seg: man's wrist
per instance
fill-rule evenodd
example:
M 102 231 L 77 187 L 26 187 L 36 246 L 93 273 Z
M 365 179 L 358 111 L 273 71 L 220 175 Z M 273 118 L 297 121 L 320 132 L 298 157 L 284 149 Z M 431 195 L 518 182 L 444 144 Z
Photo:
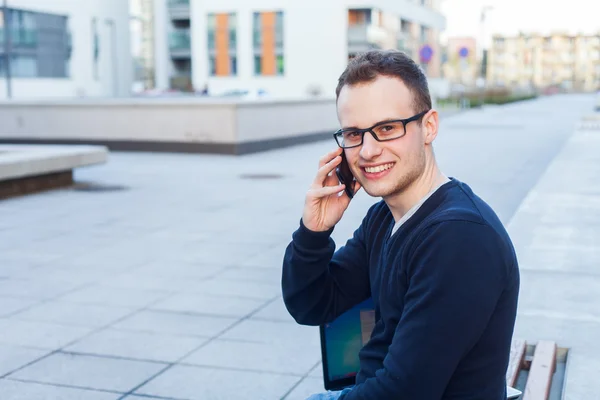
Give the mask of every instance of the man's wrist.
M 330 237 L 334 229 L 335 228 L 331 228 L 326 231 L 314 231 L 305 226 L 303 221 L 301 218 L 299 229 L 295 232 L 293 236 L 294 240 L 304 247 L 326 247 L 329 243 Z

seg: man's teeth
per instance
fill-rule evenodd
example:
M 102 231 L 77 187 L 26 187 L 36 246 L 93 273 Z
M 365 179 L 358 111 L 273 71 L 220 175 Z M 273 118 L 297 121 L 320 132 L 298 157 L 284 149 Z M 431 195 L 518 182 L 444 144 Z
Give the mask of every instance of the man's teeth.
M 391 164 L 387 164 L 374 167 L 366 167 L 365 170 L 368 173 L 374 173 L 381 172 L 390 168 L 393 166 L 393 163 L 389 163 Z

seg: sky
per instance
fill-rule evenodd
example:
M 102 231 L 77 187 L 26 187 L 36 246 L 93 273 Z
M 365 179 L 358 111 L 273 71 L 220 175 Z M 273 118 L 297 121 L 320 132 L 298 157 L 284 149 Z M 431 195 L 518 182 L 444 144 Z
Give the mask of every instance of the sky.
M 495 33 L 510 35 L 516 34 L 520 31 L 527 32 L 536 31 L 542 33 L 547 33 L 558 30 L 573 33 L 580 31 L 584 33 L 600 33 L 600 0 L 570 0 L 566 1 L 538 0 L 442 0 L 442 11 L 447 19 L 447 28 L 442 36 L 442 40 L 448 37 L 461 36 L 473 36 L 477 38 L 481 37 L 480 19 L 481 9 L 485 6 L 492 6 L 492 10 L 488 11 L 483 35 L 487 38 L 485 43 L 489 44 L 489 37 Z

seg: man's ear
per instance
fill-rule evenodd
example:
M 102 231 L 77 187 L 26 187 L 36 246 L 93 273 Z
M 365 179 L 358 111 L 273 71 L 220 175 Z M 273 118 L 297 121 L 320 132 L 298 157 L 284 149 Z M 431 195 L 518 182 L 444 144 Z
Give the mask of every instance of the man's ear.
M 438 112 L 434 109 L 432 109 L 423 117 L 422 122 L 424 133 L 425 144 L 430 144 L 434 141 L 437 136 L 439 125 L 439 117 Z

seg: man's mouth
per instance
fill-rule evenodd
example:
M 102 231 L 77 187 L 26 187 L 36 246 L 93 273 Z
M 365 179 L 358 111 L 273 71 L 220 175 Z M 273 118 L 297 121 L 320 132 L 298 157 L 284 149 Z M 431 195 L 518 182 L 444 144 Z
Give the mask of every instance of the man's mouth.
M 376 166 L 370 167 L 364 167 L 363 169 L 368 173 L 375 173 L 382 172 L 393 167 L 394 163 L 387 163 L 389 164 L 384 164 Z

